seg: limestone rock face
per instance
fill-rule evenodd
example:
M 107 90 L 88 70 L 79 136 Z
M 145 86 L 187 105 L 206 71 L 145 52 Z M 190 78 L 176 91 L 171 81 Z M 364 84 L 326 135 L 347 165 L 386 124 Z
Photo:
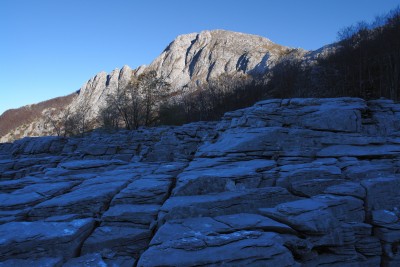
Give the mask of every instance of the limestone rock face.
M 178 36 L 163 52 L 160 56 L 153 61 L 147 68 L 156 70 L 160 74 L 166 77 L 173 87 L 177 89 L 189 84 L 198 84 L 205 83 L 209 80 L 215 78 L 222 74 L 252 74 L 250 75 L 262 74 L 269 70 L 280 57 L 291 49 L 274 43 L 266 38 L 254 35 L 240 33 L 221 30 L 215 30 L 213 31 L 206 31 Z
M 94 119 L 97 115 L 100 108 L 105 105 L 105 100 L 108 94 L 113 94 L 120 88 L 124 88 L 129 82 L 131 78 L 136 72 L 126 65 L 121 69 L 115 69 L 109 75 L 105 72 L 101 72 L 96 75 L 89 80 L 80 88 L 79 93 L 75 100 L 71 103 L 69 107 L 74 110 L 82 106 L 86 106 L 89 107 L 87 114 L 89 120 Z
M 219 122 L 201 122 L 175 127 L 142 128 L 136 131 L 121 131 L 111 134 L 96 131 L 81 138 L 25 138 L 12 143 L 0 144 L 0 266 L 270 266 L 398 266 L 400 262 L 400 174 L 400 105 L 386 100 L 365 101 L 357 98 L 337 98 L 333 99 L 278 99 L 259 102 L 251 107 L 226 113 Z

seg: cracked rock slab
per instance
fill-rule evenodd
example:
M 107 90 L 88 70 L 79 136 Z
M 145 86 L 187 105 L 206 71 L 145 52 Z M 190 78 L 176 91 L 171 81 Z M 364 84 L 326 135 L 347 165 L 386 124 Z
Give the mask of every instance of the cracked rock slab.
M 158 212 L 161 206 L 159 205 L 138 205 L 122 204 L 120 205 L 112 206 L 103 214 L 102 219 L 104 225 L 118 225 L 129 224 L 129 226 L 140 228 L 149 229 L 150 225 L 154 224 L 157 218 Z
M 125 186 L 126 182 L 122 181 L 114 181 L 116 182 L 97 184 L 91 184 L 78 188 L 73 191 L 40 203 L 33 208 L 29 214 L 30 217 L 37 220 L 46 218 L 50 215 L 80 214 L 83 217 L 97 217 L 101 212 L 105 210 L 107 205 L 115 194 L 123 187 Z
M 0 263 L 0 267 L 8 267 L 12 266 L 25 267 L 59 267 L 63 266 L 63 258 L 61 257 L 55 258 L 51 258 L 43 257 L 45 258 L 33 259 L 11 259 L 1 262 Z
M 0 260 L 6 260 L 10 258 L 25 259 L 44 257 L 62 257 L 66 259 L 76 256 L 79 251 L 81 243 L 90 233 L 94 226 L 94 219 L 79 219 L 69 222 L 12 222 L 0 225 Z
M 235 231 L 237 232 L 223 234 L 217 233 L 210 235 L 199 234 L 193 233 L 193 237 L 178 238 L 166 241 L 158 245 L 152 246 L 144 252 L 140 259 L 137 266 L 200 266 L 205 265 L 248 266 L 298 266 L 289 250 L 282 245 L 282 241 L 278 235 L 274 233 L 267 233 L 255 231 Z
M 216 194 L 189 196 L 184 196 L 172 197 L 167 200 L 161 208 L 159 216 L 159 222 L 166 221 L 173 219 L 177 219 L 193 217 L 214 216 L 248 212 L 246 213 L 258 213 L 258 208 L 265 207 L 273 207 L 278 204 L 299 199 L 301 198 L 290 194 L 286 189 L 279 187 L 264 187 L 266 188 L 244 190 L 240 191 L 218 193 Z
M 122 256 L 137 256 L 147 247 L 151 237 L 151 233 L 149 230 L 132 228 L 133 227 L 122 227 L 104 226 L 103 226 L 97 228 L 84 243 L 82 249 L 82 254 L 95 253 L 115 254 Z

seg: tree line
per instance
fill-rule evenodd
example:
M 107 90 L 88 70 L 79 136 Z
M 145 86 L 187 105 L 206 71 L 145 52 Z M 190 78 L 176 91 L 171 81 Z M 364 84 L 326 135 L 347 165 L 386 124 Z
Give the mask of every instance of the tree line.
M 337 97 L 344 96 L 361 97 L 365 99 L 372 99 L 384 97 L 398 101 L 400 97 L 400 8 L 393 10 L 384 16 L 377 17 L 373 23 L 360 22 L 345 28 L 338 32 L 338 42 L 333 46 L 334 51 L 325 56 L 320 56 L 313 64 L 305 64 L 300 60 L 281 60 L 268 75 L 270 82 L 267 89 L 273 97 Z

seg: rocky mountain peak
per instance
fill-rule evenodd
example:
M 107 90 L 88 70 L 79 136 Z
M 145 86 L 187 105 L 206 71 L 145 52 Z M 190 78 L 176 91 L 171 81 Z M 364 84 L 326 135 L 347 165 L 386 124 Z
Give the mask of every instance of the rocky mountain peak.
M 212 31 L 203 31 L 199 33 L 192 33 L 178 36 L 163 52 L 163 53 L 150 64 L 149 68 L 155 70 L 167 78 L 174 88 L 178 88 L 195 83 L 197 84 L 206 82 L 210 79 L 216 78 L 223 73 L 234 75 L 237 73 L 254 74 L 265 73 L 283 53 L 291 50 L 290 48 L 278 45 L 266 38 L 259 36 L 223 30 L 214 30 Z

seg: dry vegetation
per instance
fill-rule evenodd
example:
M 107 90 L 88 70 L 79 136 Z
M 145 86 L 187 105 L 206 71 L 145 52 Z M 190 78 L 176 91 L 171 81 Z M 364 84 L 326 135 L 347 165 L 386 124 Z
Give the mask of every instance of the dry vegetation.
M 77 93 L 74 93 L 69 95 L 48 100 L 40 103 L 22 107 L 21 108 L 8 110 L 0 116 L 0 137 L 20 127 L 31 123 L 42 116 L 42 112 L 46 109 L 53 109 L 60 110 L 70 104 Z

